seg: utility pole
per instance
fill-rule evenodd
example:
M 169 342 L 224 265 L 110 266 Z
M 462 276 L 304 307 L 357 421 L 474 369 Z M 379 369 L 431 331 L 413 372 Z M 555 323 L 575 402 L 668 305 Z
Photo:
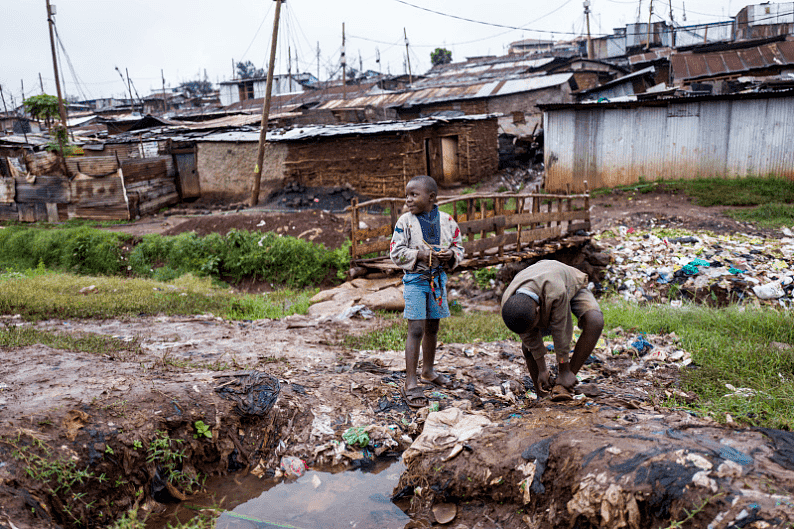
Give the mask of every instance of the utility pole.
M 60 86 L 59 76 L 56 51 L 54 43 L 54 38 L 53 31 L 54 21 L 52 17 L 55 15 L 55 7 L 50 5 L 50 0 L 46 0 L 47 14 L 48 23 L 54 74 L 58 101 L 59 113 L 64 128 L 67 130 L 67 119 Z M 61 164 L 65 175 L 69 176 L 64 157 L 65 147 L 64 143 L 65 139 L 60 133 L 58 139 L 61 152 Z
M 320 52 L 320 48 L 319 41 L 317 41 L 317 77 L 318 85 L 319 87 L 320 77 L 320 56 L 321 56 Z
M 409 77 L 409 86 L 412 86 L 412 77 L 410 61 L 409 50 L 409 42 L 407 37 L 407 33 L 405 27 L 404 28 L 404 34 L 406 50 L 406 54 L 407 62 Z
M 669 10 L 671 25 L 671 47 L 674 49 L 676 46 L 676 34 L 674 18 L 673 17 L 672 0 L 669 0 Z
M 22 98 L 23 118 L 24 116 L 24 105 L 25 101 L 24 88 L 24 81 L 25 80 L 21 79 L 21 88 Z M 26 143 L 28 141 L 24 123 L 20 120 L 20 127 L 23 132 L 23 134 L 25 138 Z
M 39 76 L 41 92 L 43 94 L 45 93 L 44 90 L 42 77 L 40 71 L 38 75 Z
M 292 82 L 291 63 L 291 48 L 292 47 L 288 46 L 288 90 L 291 94 L 292 90 Z
M 134 111 L 134 98 L 132 94 L 132 91 L 130 79 L 128 72 L 128 70 L 125 66 L 126 79 L 127 78 L 128 89 L 130 93 L 131 105 L 132 110 Z
M 6 117 L 10 117 L 9 116 L 6 104 L 3 93 L 2 86 L 1 84 L 0 87 L 0 99 L 2 99 L 3 104 Z
M 586 17 L 587 33 L 587 56 L 590 60 L 594 59 L 594 50 L 592 41 L 591 37 L 590 22 L 590 16 L 589 18 L 590 10 L 590 0 L 584 0 L 584 12 Z
M 342 28 L 342 37 L 341 60 L 343 72 L 342 80 L 343 88 L 343 99 L 346 100 L 346 65 L 345 42 L 345 24 L 343 21 Z
M 252 207 L 258 204 L 261 180 L 261 175 L 263 162 L 271 99 L 271 94 L 275 62 L 276 47 L 281 7 L 283 0 L 276 0 L 276 6 L 274 20 L 274 24 L 272 36 L 267 78 L 265 99 L 262 112 L 260 135 L 258 148 L 257 161 L 254 172 L 253 183 L 249 205 Z
M 651 21 L 653 10 L 653 0 L 649 0 L 649 15 L 648 20 L 647 37 L 646 49 L 649 49 L 651 44 L 650 38 L 651 32 Z
M 163 104 L 163 113 L 164 115 L 167 111 L 167 105 L 165 87 L 164 80 L 164 76 L 163 69 L 161 69 L 162 92 Z
M 380 48 L 376 47 L 376 60 L 377 68 L 378 73 L 381 73 L 381 61 L 379 49 Z
M 360 51 L 359 49 L 359 70 L 360 74 L 363 73 L 363 63 Z
M 236 73 L 236 69 L 234 60 L 232 57 L 232 79 L 235 79 Z

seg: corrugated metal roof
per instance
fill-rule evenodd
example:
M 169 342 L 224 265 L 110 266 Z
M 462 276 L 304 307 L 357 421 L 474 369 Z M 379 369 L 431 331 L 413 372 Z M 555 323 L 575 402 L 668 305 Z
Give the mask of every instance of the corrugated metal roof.
M 674 80 L 689 80 L 701 78 L 715 77 L 745 72 L 749 73 L 754 70 L 794 65 L 794 41 L 782 41 L 745 49 L 729 50 L 697 54 L 675 54 L 670 57 Z
M 321 104 L 318 109 L 362 108 L 369 105 L 377 107 L 409 107 L 438 102 L 501 96 L 549 88 L 566 83 L 572 78 L 573 73 L 564 73 L 476 83 L 463 86 L 452 86 L 432 88 L 417 89 L 345 100 L 334 100 Z
M 628 57 L 629 64 L 632 66 L 649 62 L 652 62 L 661 59 L 668 59 L 672 54 L 672 49 L 665 47 L 663 48 L 659 48 L 653 49 L 645 53 L 634 55 Z
M 496 118 L 496 114 L 483 114 L 481 115 L 471 115 L 449 118 L 430 117 L 407 121 L 391 121 L 374 123 L 334 125 L 315 125 L 295 128 L 286 130 L 280 129 L 268 132 L 267 141 L 277 142 L 302 140 L 311 138 L 350 135 L 365 135 L 396 132 L 403 132 L 422 129 L 439 123 L 463 121 L 475 121 Z M 243 142 L 259 140 L 259 131 L 242 131 L 220 132 L 204 136 L 201 141 L 226 142 Z
M 422 79 L 414 80 L 413 89 L 476 83 L 496 79 L 504 79 L 517 76 L 530 70 L 540 68 L 556 61 L 555 57 L 532 59 L 525 58 L 521 57 L 502 57 L 463 63 L 454 63 L 433 69 L 426 73 Z

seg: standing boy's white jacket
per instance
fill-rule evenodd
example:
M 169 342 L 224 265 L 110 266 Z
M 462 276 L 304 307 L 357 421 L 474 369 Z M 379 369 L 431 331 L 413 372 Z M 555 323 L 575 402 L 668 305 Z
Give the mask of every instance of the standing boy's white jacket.
M 431 249 L 423 242 L 422 230 L 419 221 L 415 215 L 409 212 L 402 215 L 397 221 L 391 241 L 390 248 L 390 259 L 407 273 L 426 271 L 428 267 L 426 263 L 417 263 L 417 255 L 420 250 L 427 250 Z M 448 248 L 453 250 L 453 257 L 448 264 L 449 269 L 453 269 L 462 261 L 464 254 L 461 233 L 457 223 L 451 215 L 439 211 L 440 229 L 440 244 L 431 246 L 437 252 Z M 435 261 L 432 268 L 436 267 Z

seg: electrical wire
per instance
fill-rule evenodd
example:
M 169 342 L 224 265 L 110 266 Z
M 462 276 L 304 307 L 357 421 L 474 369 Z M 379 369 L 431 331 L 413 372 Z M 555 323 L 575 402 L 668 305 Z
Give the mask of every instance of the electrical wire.
M 58 31 L 57 26 L 53 20 L 54 33 L 59 46 L 66 58 L 67 64 L 74 80 L 75 87 L 76 87 L 83 100 L 93 99 L 86 96 L 86 93 L 83 89 L 81 80 L 77 74 L 75 69 L 67 52 Z
M 261 29 L 268 17 L 270 13 L 270 9 L 272 8 L 272 3 L 268 8 L 248 46 L 243 54 L 239 60 L 242 62 L 245 57 L 252 46 Z

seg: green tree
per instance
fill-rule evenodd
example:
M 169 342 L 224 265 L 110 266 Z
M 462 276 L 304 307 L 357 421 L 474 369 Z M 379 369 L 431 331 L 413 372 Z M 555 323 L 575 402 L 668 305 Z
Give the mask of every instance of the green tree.
M 44 120 L 48 127 L 51 119 L 58 117 L 59 111 L 58 100 L 56 96 L 43 94 L 30 97 L 24 101 L 25 110 L 36 119 Z
M 196 80 L 182 82 L 179 87 L 186 92 L 187 92 L 190 97 L 197 97 L 212 92 L 213 88 L 212 83 L 207 80 L 196 79 Z
M 444 48 L 437 48 L 430 54 L 431 62 L 434 67 L 439 65 L 448 64 L 452 62 L 452 55 L 451 51 Z
M 265 77 L 265 69 L 257 69 L 253 63 L 249 60 L 244 62 L 238 62 L 236 66 L 238 78 L 243 79 L 260 78 Z

